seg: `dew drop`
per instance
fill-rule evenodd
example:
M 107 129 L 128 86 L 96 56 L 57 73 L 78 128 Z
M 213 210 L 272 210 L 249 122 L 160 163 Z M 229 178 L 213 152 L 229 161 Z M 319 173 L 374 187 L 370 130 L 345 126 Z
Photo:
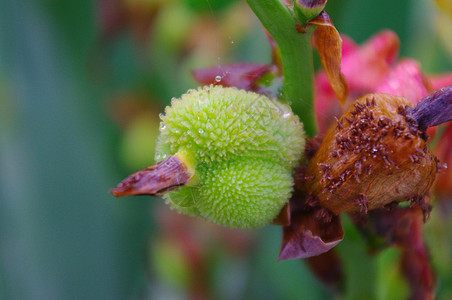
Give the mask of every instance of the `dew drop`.
M 222 79 L 222 77 L 218 75 L 215 77 L 215 81 L 218 82 L 220 82 Z
M 287 118 L 290 117 L 291 113 L 289 112 L 287 112 L 283 114 L 283 118 Z
M 158 160 L 159 160 L 161 156 L 160 153 L 158 153 L 155 155 L 155 159 Z
M 164 116 L 164 114 L 163 113 L 159 113 L 159 117 L 161 120 Z
M 203 134 L 204 132 L 202 128 L 199 128 L 198 131 L 200 134 Z
M 160 124 L 160 129 L 163 130 L 164 130 L 166 126 L 165 125 L 162 121 Z

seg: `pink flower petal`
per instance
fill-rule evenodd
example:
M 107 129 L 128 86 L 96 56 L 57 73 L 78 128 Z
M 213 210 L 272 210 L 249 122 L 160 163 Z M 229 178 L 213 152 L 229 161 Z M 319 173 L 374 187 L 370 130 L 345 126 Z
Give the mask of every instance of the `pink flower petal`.
M 429 84 L 422 72 L 418 61 L 407 59 L 400 62 L 390 71 L 382 82 L 377 86 L 375 91 L 381 93 L 386 93 L 400 96 L 410 99 L 415 105 L 422 98 L 429 94 Z
M 452 73 L 445 73 L 447 74 L 432 75 L 428 76 L 429 81 L 430 80 L 432 87 L 433 90 L 436 90 L 449 85 L 452 85 Z
M 386 30 L 375 35 L 361 46 L 359 50 L 354 53 L 344 57 L 342 64 L 342 71 L 347 79 L 351 90 L 361 90 L 365 92 L 372 91 L 384 78 L 390 69 L 397 57 L 400 43 L 396 34 L 392 31 Z
M 342 65 L 341 70 L 349 84 L 349 99 L 354 99 L 368 93 L 373 92 L 376 88 L 385 78 L 390 71 L 393 63 L 397 58 L 399 47 L 399 41 L 397 36 L 393 31 L 386 30 L 375 35 L 361 46 L 359 46 L 346 36 L 342 36 Z M 320 133 L 324 133 L 334 119 L 334 116 L 339 116 L 342 110 L 323 70 L 316 74 L 315 81 L 315 112 Z

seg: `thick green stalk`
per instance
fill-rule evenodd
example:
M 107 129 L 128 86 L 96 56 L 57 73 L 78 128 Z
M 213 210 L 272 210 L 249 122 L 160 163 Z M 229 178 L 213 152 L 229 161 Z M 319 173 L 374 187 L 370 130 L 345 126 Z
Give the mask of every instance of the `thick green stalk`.
M 296 28 L 299 21 L 289 8 L 279 0 L 247 0 L 247 3 L 273 38 L 280 49 L 284 75 L 284 81 L 283 85 L 284 93 L 284 100 L 289 101 L 295 113 L 298 114 L 305 127 L 306 133 L 310 136 L 314 136 L 317 130 L 313 105 L 313 72 L 314 74 L 311 40 L 312 40 L 313 28 L 308 28 L 306 33 L 299 33 Z

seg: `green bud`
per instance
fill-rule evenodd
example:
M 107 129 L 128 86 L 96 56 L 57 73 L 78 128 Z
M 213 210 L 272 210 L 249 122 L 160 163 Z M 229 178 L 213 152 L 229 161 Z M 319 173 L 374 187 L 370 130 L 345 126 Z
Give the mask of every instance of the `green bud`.
M 299 18 L 304 22 L 306 22 L 318 16 L 324 8 L 327 2 L 327 0 L 295 0 L 294 3 L 294 8 Z

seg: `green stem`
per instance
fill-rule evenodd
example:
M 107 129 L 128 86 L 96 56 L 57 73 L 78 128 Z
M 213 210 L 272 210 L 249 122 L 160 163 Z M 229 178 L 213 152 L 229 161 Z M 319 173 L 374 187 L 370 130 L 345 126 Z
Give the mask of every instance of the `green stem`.
M 313 87 L 314 89 L 313 76 L 314 72 L 313 63 L 312 47 L 311 43 L 313 31 L 312 25 L 304 34 L 297 32 L 296 27 L 299 21 L 289 8 L 279 0 L 247 0 L 247 3 L 273 38 L 280 49 L 284 75 L 284 81 L 283 85 L 284 93 L 284 99 L 291 103 L 292 109 L 300 118 L 304 125 L 306 132 L 309 136 L 314 136 L 317 130 L 313 105 Z

